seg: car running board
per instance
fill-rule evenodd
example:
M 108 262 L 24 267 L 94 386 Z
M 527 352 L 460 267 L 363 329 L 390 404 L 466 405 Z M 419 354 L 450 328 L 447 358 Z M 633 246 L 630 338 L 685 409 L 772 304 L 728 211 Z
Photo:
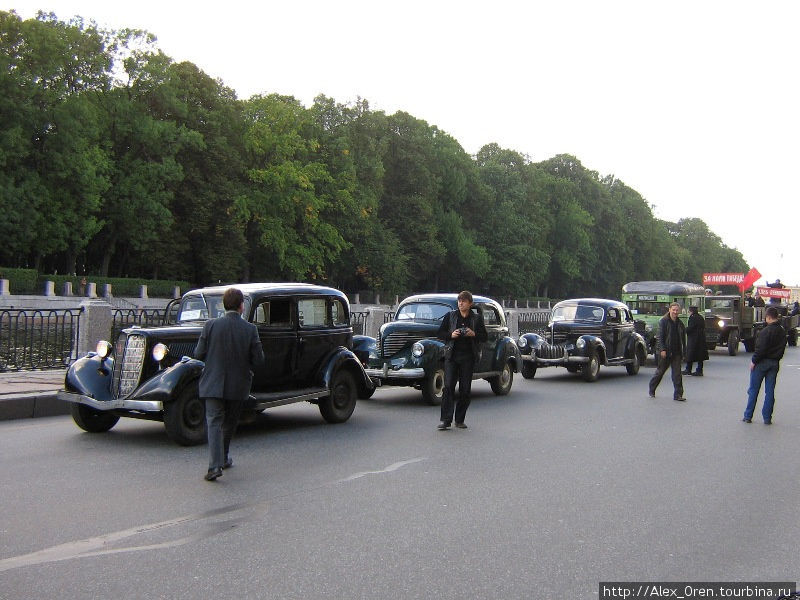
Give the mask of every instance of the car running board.
M 275 392 L 251 394 L 250 398 L 254 400 L 255 404 L 254 409 L 259 410 L 284 405 L 305 401 L 310 401 L 329 396 L 331 391 L 327 388 L 305 388 L 303 389 L 293 390 L 286 392 Z

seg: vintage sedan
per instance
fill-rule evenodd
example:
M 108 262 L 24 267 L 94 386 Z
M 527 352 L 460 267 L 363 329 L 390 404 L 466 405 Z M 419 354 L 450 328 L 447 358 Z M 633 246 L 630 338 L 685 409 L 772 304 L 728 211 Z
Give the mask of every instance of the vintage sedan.
M 106 341 L 99 341 L 96 351 L 76 361 L 66 373 L 65 386 L 57 398 L 71 403 L 71 412 L 76 425 L 89 432 L 107 432 L 123 417 L 163 421 L 169 437 L 181 445 L 199 444 L 206 440 L 205 407 L 198 395 L 198 381 L 204 365 L 192 357 L 205 321 L 223 315 L 222 296 L 229 285 L 191 290 L 180 299 L 175 324 L 147 328 L 131 327 L 121 331 L 113 345 Z M 283 283 L 252 283 L 236 285 L 245 295 L 244 317 L 256 325 L 266 358 L 265 365 L 254 374 L 250 397 L 245 409 L 250 412 L 301 401 L 317 404 L 323 418 L 332 424 L 349 420 L 359 397 L 370 397 L 373 385 L 352 349 L 353 331 L 351 325 L 348 299 L 341 291 L 316 285 Z
M 378 385 L 412 386 L 421 390 L 425 401 L 433 405 L 441 404 L 444 386 L 444 342 L 435 337 L 443 318 L 452 310 L 457 309 L 457 294 L 422 294 L 409 297 L 401 302 L 392 321 L 382 326 L 377 340 L 366 336 L 355 336 L 354 349 L 366 366 L 366 374 Z M 502 307 L 492 299 L 474 295 L 473 310 L 482 315 L 489 339 L 482 345 L 480 358 L 472 379 L 487 379 L 496 395 L 508 395 L 513 383 L 513 376 L 520 364 L 519 351 L 509 332 Z
M 544 336 L 534 333 L 521 334 L 518 342 L 523 362 L 521 369 L 524 378 L 532 379 L 540 367 L 563 366 L 573 373 L 580 371 L 585 381 L 593 382 L 597 379 L 601 365 L 612 366 L 625 366 L 629 375 L 637 374 L 647 355 L 647 347 L 644 338 L 634 330 L 634 320 L 627 305 L 615 300 L 586 298 L 566 300 L 558 303 L 553 307 L 548 325 L 548 331 Z

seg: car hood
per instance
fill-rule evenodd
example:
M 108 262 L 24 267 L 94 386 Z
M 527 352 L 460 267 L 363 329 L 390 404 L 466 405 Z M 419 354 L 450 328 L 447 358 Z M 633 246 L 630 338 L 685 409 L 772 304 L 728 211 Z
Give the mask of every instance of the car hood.
M 380 332 L 382 337 L 385 338 L 393 333 L 412 333 L 421 337 L 435 337 L 439 328 L 439 323 L 429 323 L 403 320 L 405 321 L 395 321 L 382 325 Z

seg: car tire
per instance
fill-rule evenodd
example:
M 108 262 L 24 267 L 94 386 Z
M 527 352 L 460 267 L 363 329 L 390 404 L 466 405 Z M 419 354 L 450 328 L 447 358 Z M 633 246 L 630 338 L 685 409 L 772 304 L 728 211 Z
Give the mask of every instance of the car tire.
M 510 391 L 512 387 L 514 374 L 513 370 L 508 362 L 505 362 L 501 371 L 500 375 L 490 378 L 489 383 L 490 381 L 491 388 L 495 395 L 507 395 Z
M 527 361 L 523 361 L 521 369 L 521 373 L 524 379 L 532 379 L 535 377 L 537 370 L 537 366 L 535 363 Z
M 728 341 L 728 354 L 731 356 L 736 356 L 738 352 L 739 338 L 738 331 L 734 330 L 729 332 Z
M 637 347 L 634 352 L 633 359 L 632 363 L 626 365 L 626 370 L 628 375 L 636 375 L 639 371 L 642 361 L 642 353 Z
M 439 365 L 434 371 L 431 376 L 425 378 L 422 383 L 421 389 L 424 401 L 430 405 L 438 406 L 441 405 L 444 391 L 444 380 L 445 378 L 443 365 Z
M 596 351 L 592 351 L 589 357 L 589 361 L 581 365 L 581 371 L 584 381 L 589 382 L 593 382 L 597 380 L 600 368 L 599 358 Z
M 196 382 L 186 386 L 175 400 L 165 403 L 164 408 L 164 424 L 169 438 L 180 445 L 185 446 L 191 446 L 203 444 L 207 441 L 205 410 L 205 403 L 199 396 Z
M 105 411 L 99 411 L 85 405 L 77 403 L 71 403 L 70 409 L 72 417 L 77 426 L 87 432 L 94 433 L 99 433 L 106 432 L 115 426 L 120 417 Z
M 319 404 L 320 413 L 325 421 L 332 424 L 345 422 L 349 419 L 355 408 L 357 399 L 356 388 L 352 375 L 344 369 L 340 369 L 333 377 L 330 389 L 330 394 L 321 400 Z

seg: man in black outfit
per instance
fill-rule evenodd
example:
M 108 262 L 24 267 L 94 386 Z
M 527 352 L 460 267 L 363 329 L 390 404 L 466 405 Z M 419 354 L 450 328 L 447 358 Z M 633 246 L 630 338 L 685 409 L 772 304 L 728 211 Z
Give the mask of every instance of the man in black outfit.
M 658 364 L 656 372 L 649 383 L 649 394 L 651 398 L 655 398 L 655 392 L 666 370 L 670 367 L 674 391 L 673 399 L 677 401 L 684 401 L 681 366 L 686 350 L 686 329 L 682 321 L 678 317 L 681 306 L 677 303 L 672 303 L 667 314 L 659 322 L 659 329 L 657 341 Z
M 456 381 L 459 386 L 459 398 L 455 411 L 455 424 L 457 428 L 466 429 L 465 416 L 470 403 L 471 384 L 474 367 L 480 357 L 480 345 L 487 340 L 488 336 L 482 315 L 472 312 L 473 298 L 471 292 L 463 291 L 458 294 L 458 310 L 450 311 L 443 319 L 436 337 L 445 341 L 445 383 L 441 408 L 441 421 L 437 429 L 444 430 L 450 428 L 454 415 L 454 398 Z
M 237 426 L 243 403 L 249 395 L 252 379 L 252 369 L 264 363 L 264 355 L 256 326 L 243 319 L 244 299 L 242 292 L 236 288 L 228 288 L 223 295 L 223 305 L 226 311 L 225 315 L 206 322 L 194 354 L 195 358 L 206 361 L 199 383 L 199 396 L 205 400 L 209 456 L 209 467 L 205 479 L 212 482 L 222 475 L 222 469 L 231 467 L 233 463 L 229 455 L 230 442 Z
M 780 323 L 777 307 L 769 306 L 765 312 L 767 326 L 760 331 L 756 339 L 755 349 L 751 359 L 750 370 L 750 384 L 748 390 L 748 401 L 742 421 L 751 423 L 762 382 L 765 381 L 765 396 L 762 412 L 764 424 L 771 425 L 775 399 L 774 394 L 780 360 L 784 354 L 786 343 L 786 331 Z
M 686 329 L 687 337 L 686 368 L 682 375 L 703 376 L 703 362 L 709 359 L 709 356 L 705 338 L 705 319 L 699 314 L 697 306 L 689 306 L 690 315 Z M 692 364 L 697 361 L 697 366 L 696 371 L 692 372 Z

